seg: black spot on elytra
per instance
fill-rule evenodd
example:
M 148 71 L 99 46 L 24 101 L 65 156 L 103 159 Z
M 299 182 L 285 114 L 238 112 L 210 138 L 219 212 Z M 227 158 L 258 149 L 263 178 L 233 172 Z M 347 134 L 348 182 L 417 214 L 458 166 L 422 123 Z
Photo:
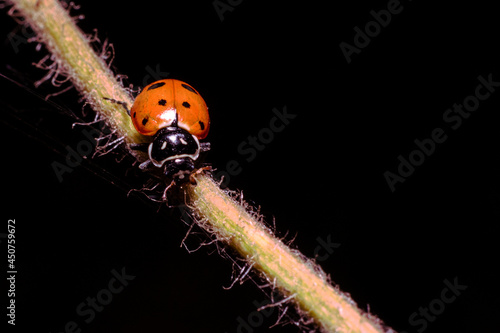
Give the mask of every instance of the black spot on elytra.
M 147 123 L 149 119 L 147 118 L 143 118 L 142 123 L 142 125 L 146 125 L 146 123 Z
M 164 106 L 166 105 L 167 101 L 164 99 L 160 99 L 158 102 L 159 105 Z
M 182 85 L 181 83 L 181 86 L 190 91 L 196 94 L 198 93 L 192 88 L 192 87 L 188 85 L 183 83 Z
M 201 121 L 199 121 L 199 123 L 201 130 L 204 130 L 205 126 L 203 122 Z
M 185 101 L 185 102 L 182 103 L 182 105 L 186 108 L 190 108 L 190 104 L 189 103 Z
M 136 112 L 133 113 L 133 118 L 136 118 Z
M 164 83 L 166 82 L 160 82 L 156 83 L 152 85 L 147 89 L 148 91 L 154 89 L 161 87 L 166 84 Z

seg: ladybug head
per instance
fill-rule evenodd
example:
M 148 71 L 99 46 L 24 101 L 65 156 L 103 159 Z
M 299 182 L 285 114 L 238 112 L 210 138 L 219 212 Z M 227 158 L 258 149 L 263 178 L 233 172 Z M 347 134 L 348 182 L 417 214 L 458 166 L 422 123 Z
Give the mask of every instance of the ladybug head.
M 164 174 L 177 180 L 182 180 L 187 175 L 191 173 L 195 168 L 194 161 L 198 158 L 200 150 L 200 145 L 197 138 L 185 130 L 178 127 L 168 127 L 160 129 L 154 137 L 153 141 L 149 146 L 149 157 L 154 166 L 159 168 L 164 167 Z

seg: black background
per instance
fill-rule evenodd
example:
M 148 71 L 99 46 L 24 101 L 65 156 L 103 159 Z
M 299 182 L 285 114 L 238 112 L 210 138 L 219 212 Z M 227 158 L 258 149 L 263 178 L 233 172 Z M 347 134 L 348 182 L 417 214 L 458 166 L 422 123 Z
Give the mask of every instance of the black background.
M 228 188 L 242 190 L 245 198 L 260 207 L 270 224 L 274 217 L 279 236 L 296 237 L 293 245 L 309 257 L 314 257 L 320 238 L 341 244 L 321 265 L 342 290 L 349 293 L 363 310 L 369 309 L 397 331 L 418 332 L 492 332 L 498 310 L 498 244 L 496 233 L 500 212 L 500 167 L 497 130 L 498 92 L 494 93 L 455 131 L 442 120 L 446 110 L 474 93 L 480 75 L 500 82 L 499 22 L 493 5 L 451 3 L 438 6 L 432 1 L 402 1 L 403 10 L 348 63 L 339 46 L 342 41 L 353 45 L 354 29 L 374 20 L 369 11 L 386 9 L 388 1 L 334 2 L 242 1 L 220 19 L 211 1 L 143 1 L 136 3 L 119 1 L 85 2 L 75 14 L 86 15 L 79 25 L 89 34 L 96 27 L 100 39 L 112 41 L 116 55 L 113 65 L 117 72 L 129 76 L 125 83 L 138 87 L 151 82 L 150 70 L 189 82 L 202 94 L 210 108 L 212 127 L 208 138 L 214 148 L 207 159 L 221 171 L 230 159 L 240 162 L 241 174 L 231 177 Z M 7 219 L 16 218 L 17 278 L 17 329 L 35 328 L 41 332 L 62 332 L 67 322 L 75 321 L 84 332 L 298 332 L 294 325 L 267 328 L 277 320 L 277 311 L 250 330 L 242 328 L 240 317 L 246 323 L 266 297 L 251 281 L 224 291 L 231 283 L 231 261 L 221 258 L 213 245 L 190 254 L 179 245 L 189 227 L 180 221 L 178 210 L 160 209 L 136 195 L 126 196 L 130 187 L 141 187 L 128 159 L 117 165 L 114 156 L 89 159 L 59 182 L 50 163 L 65 161 L 66 145 L 74 148 L 84 139 L 81 126 L 71 130 L 72 118 L 1 77 L 0 106 L 2 145 L 2 233 L 6 232 Z M 31 36 L 29 30 L 20 29 L 3 9 L 0 20 L 2 36 L 1 72 L 34 89 L 32 84 L 46 73 L 30 65 L 47 54 L 46 50 L 35 51 L 35 44 L 12 43 Z M 426 140 L 437 127 L 444 129 L 448 138 L 392 193 L 384 177 L 384 171 L 397 172 L 399 155 L 406 157 L 416 149 L 414 139 Z M 75 311 L 78 305 L 108 286 L 114 269 L 136 277 L 88 324 Z M 269 126 L 273 108 L 284 109 L 297 116 L 251 161 L 237 151 L 240 144 Z M 411 325 L 408 317 L 441 296 L 445 279 L 468 286 L 466 290 L 427 326 Z M 75 89 L 50 99 L 81 118 L 82 112 Z M 204 235 L 194 235 L 187 239 L 192 249 L 207 239 Z M 58 90 L 46 82 L 36 92 L 44 96 Z M 2 261 L 6 262 L 6 245 L 2 238 Z

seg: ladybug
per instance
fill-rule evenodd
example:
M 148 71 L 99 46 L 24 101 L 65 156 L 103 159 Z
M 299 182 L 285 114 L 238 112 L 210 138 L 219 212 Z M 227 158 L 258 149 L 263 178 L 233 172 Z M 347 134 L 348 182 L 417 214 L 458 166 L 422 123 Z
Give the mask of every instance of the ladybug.
M 153 83 L 145 87 L 143 91 L 137 96 L 130 111 L 131 118 L 134 125 L 138 132 L 146 136 L 153 136 L 161 129 L 174 125 L 183 129 L 200 139 L 204 139 L 208 134 L 210 125 L 208 109 L 204 100 L 196 90 L 185 82 L 173 79 L 164 79 Z
M 145 87 L 135 100 L 130 110 L 123 102 L 107 98 L 105 99 L 121 104 L 125 108 L 130 116 L 134 126 L 139 133 L 152 138 L 151 143 L 131 144 L 132 149 L 147 152 L 149 159 L 140 165 L 141 169 L 155 168 L 162 171 L 162 174 L 172 181 L 165 191 L 172 185 L 176 183 L 182 183 L 188 179 L 194 184 L 193 174 L 209 167 L 200 167 L 200 154 L 209 150 L 211 145 L 207 142 L 199 142 L 208 135 L 210 124 L 208 109 L 204 100 L 194 88 L 183 81 L 172 79 L 164 79 L 152 83 Z

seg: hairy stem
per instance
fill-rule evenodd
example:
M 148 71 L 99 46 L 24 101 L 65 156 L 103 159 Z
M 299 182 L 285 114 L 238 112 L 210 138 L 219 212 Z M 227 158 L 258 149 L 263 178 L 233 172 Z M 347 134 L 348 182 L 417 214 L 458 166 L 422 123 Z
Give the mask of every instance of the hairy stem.
M 380 323 L 357 308 L 354 302 L 336 288 L 331 286 L 322 270 L 311 260 L 307 259 L 297 251 L 291 249 L 273 235 L 254 214 L 249 213 L 245 207 L 233 199 L 214 182 L 208 174 L 196 174 L 197 185 L 187 185 L 187 191 L 191 199 L 190 204 L 199 225 L 232 247 L 269 281 L 284 294 L 284 298 L 294 301 L 303 315 L 313 319 L 324 332 L 355 332 L 372 333 L 383 332 Z M 68 76 L 74 85 L 99 116 L 128 143 L 138 143 L 143 141 L 141 135 L 136 132 L 127 114 L 121 105 L 107 101 L 105 97 L 121 101 L 131 106 L 132 101 L 128 93 L 118 81 L 103 59 L 95 53 L 89 44 L 89 38 L 80 31 L 66 10 L 55 0 L 9 0 L 13 5 L 12 15 L 21 16 L 37 34 L 38 40 L 45 45 L 56 61 L 58 73 Z
M 52 55 L 57 65 L 57 69 L 54 74 L 69 77 L 72 83 L 96 112 L 103 117 L 111 128 L 117 131 L 117 135 L 124 138 L 129 143 L 138 143 L 143 141 L 142 137 L 134 128 L 123 106 L 106 100 L 104 98 L 111 98 L 125 103 L 131 107 L 133 101 L 127 92 L 117 80 L 103 59 L 96 54 L 89 43 L 90 37 L 86 36 L 75 24 L 74 19 L 68 15 L 67 10 L 61 7 L 57 0 L 12 0 L 15 11 L 12 15 L 20 15 L 31 27 L 37 35 L 39 41 L 43 43 Z
M 225 241 L 234 248 L 270 281 L 286 295 L 295 301 L 302 311 L 315 320 L 325 332 L 381 332 L 381 328 L 356 308 L 351 300 L 329 284 L 323 272 L 311 261 L 303 257 L 300 253 L 293 251 L 281 241 L 272 235 L 270 231 L 242 206 L 221 190 L 217 184 L 207 176 L 198 176 L 196 186 L 190 186 L 189 191 L 194 210 L 199 216 L 199 223 L 208 231 L 215 232 L 220 239 Z

